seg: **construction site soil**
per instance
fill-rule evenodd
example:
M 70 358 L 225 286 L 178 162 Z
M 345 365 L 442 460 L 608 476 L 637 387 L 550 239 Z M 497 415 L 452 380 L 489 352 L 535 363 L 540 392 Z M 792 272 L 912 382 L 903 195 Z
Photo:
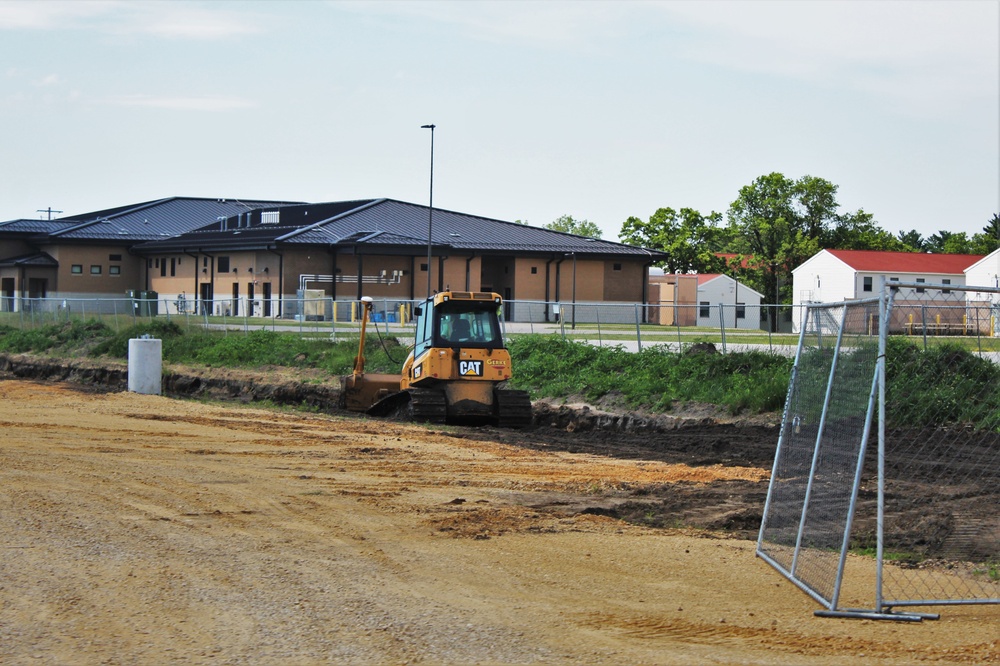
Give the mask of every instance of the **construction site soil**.
M 165 397 L 125 392 L 125 366 L 6 355 L 0 361 L 0 664 L 172 663 L 763 663 L 969 663 L 1000 662 L 1000 615 L 996 606 L 949 607 L 936 622 L 902 623 L 816 618 L 817 604 L 753 555 L 777 437 L 774 415 L 734 421 L 704 405 L 668 417 L 607 412 L 593 406 L 535 403 L 535 426 L 524 430 L 417 425 L 337 413 L 337 386 L 326 378 L 273 369 L 249 372 L 171 367 L 165 374 Z M 842 605 L 872 607 L 874 562 L 853 556 Z

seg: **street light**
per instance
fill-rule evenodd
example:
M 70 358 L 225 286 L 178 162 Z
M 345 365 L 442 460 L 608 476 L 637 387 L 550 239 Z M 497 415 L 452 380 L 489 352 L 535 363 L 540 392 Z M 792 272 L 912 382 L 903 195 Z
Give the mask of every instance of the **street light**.
M 435 124 L 421 125 L 421 129 L 431 129 L 430 166 L 430 186 L 428 215 L 427 268 L 427 298 L 430 298 L 432 294 L 431 288 L 432 284 L 431 271 L 432 243 L 431 236 L 432 232 L 433 210 L 433 175 L 434 153 L 434 136 Z

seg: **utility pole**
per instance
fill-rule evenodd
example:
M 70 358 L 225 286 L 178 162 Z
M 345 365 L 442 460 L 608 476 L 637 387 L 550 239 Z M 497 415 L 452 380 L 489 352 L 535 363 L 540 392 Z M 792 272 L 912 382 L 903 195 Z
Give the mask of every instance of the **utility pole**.
M 430 166 L 430 187 L 428 221 L 427 258 L 427 298 L 430 299 L 432 295 L 432 266 L 431 262 L 432 256 L 432 239 L 433 201 L 433 177 L 434 155 L 434 136 L 435 124 L 421 125 L 421 129 L 431 129 Z
M 47 213 L 48 217 L 47 219 L 51 221 L 53 213 L 62 213 L 65 211 L 59 210 L 53 210 L 50 205 L 47 209 L 37 209 L 36 212 L 43 213 Z

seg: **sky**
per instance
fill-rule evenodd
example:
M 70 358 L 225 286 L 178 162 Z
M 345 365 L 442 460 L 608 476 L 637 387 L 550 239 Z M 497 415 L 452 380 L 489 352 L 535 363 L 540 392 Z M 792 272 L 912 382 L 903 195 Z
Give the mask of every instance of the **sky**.
M 321 202 L 386 197 L 427 205 L 433 164 L 433 206 L 541 227 L 566 214 L 598 224 L 606 240 L 616 240 L 627 217 L 647 219 L 660 207 L 725 213 L 743 187 L 774 171 L 793 179 L 814 175 L 837 185 L 841 212 L 866 211 L 887 231 L 978 233 L 1000 208 L 1000 6 L 998 0 L 791 1 L 531 2 L 310 1 L 194 2 L 0 0 L 0 220 L 47 217 L 48 207 L 69 215 L 173 196 Z

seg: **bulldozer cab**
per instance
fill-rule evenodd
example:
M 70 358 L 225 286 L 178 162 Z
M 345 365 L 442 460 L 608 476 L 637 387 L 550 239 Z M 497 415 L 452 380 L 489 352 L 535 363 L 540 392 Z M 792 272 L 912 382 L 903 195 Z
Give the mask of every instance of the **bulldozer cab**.
M 418 357 L 431 348 L 468 348 L 489 349 L 502 348 L 504 344 L 498 314 L 501 302 L 499 295 L 491 293 L 443 292 L 426 301 L 414 311 L 417 316 L 414 355 Z

